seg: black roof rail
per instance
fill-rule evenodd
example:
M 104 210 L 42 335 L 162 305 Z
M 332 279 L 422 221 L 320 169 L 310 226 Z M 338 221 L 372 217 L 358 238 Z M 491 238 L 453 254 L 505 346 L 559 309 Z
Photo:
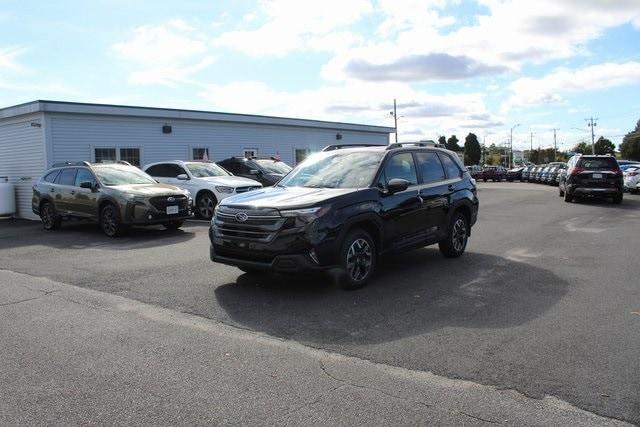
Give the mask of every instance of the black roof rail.
M 329 145 L 325 147 L 321 150 L 323 152 L 346 148 L 365 147 L 384 147 L 384 145 L 378 144 L 371 144 L 362 143 L 358 144 L 335 144 Z
M 66 161 L 64 162 L 58 162 L 53 164 L 52 167 L 77 166 L 85 166 L 90 167 L 91 165 L 89 162 L 85 161 Z
M 398 148 L 401 148 L 405 146 L 428 147 L 443 148 L 447 148 L 442 144 L 441 144 L 433 142 L 424 142 L 420 141 L 422 142 L 412 142 L 394 143 L 390 144 L 387 148 L 387 150 Z

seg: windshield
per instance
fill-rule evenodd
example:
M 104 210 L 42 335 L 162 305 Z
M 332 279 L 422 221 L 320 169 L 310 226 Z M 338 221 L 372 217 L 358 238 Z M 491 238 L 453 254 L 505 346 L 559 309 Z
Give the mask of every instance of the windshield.
M 193 176 L 197 178 L 213 177 L 218 176 L 229 176 L 230 174 L 218 165 L 214 163 L 187 163 L 186 165 L 188 169 Z
M 108 166 L 94 166 L 93 169 L 97 177 L 104 186 L 113 186 L 135 184 L 154 184 L 157 182 L 147 174 L 136 168 L 129 166 L 110 165 Z
M 595 170 L 612 170 L 618 169 L 618 165 L 616 160 L 611 157 L 603 157 L 601 158 L 581 158 L 579 162 L 578 166 L 584 169 Z
M 279 183 L 283 186 L 290 187 L 335 188 L 357 188 L 368 187 L 372 182 L 385 152 L 377 152 L 367 151 L 365 152 L 340 152 L 327 155 L 318 154 L 309 158 L 297 167 Z
M 287 175 L 292 169 L 290 166 L 283 162 L 269 159 L 254 159 L 253 161 L 257 163 L 264 171 L 268 173 Z

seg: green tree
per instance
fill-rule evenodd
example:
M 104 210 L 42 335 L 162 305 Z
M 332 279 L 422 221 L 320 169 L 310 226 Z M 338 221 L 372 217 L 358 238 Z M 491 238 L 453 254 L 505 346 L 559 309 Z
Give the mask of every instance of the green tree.
M 574 147 L 573 151 L 576 153 L 585 154 L 590 154 L 592 150 L 590 146 L 584 141 L 582 141 Z
M 459 145 L 458 144 L 459 141 L 455 135 L 452 135 L 446 142 L 446 148 L 453 151 L 461 151 L 461 149 Z
M 624 159 L 640 161 L 640 120 L 638 120 L 635 129 L 627 134 L 623 139 L 623 141 L 620 146 L 620 150 L 621 156 Z
M 446 146 L 447 142 L 446 139 L 447 138 L 443 135 L 439 137 L 438 142 L 440 144 L 444 146 Z
M 611 141 L 607 139 L 602 136 L 600 136 L 594 145 L 595 147 L 595 154 L 599 155 L 610 154 L 614 154 L 615 150 L 615 145 Z
M 480 145 L 476 135 L 470 132 L 465 138 L 464 149 L 464 164 L 469 165 L 474 165 L 479 163 L 482 153 Z

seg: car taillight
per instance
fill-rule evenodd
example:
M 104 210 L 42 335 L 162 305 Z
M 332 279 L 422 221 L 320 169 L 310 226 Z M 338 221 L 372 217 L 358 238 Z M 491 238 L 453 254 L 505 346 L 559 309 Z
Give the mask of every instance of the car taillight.
M 570 175 L 572 176 L 576 176 L 580 173 L 585 171 L 585 169 L 577 167 L 572 170 Z

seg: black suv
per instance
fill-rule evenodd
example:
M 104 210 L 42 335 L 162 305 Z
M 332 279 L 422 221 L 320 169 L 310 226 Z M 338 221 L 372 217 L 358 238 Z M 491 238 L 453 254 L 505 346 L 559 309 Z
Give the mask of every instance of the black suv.
M 599 197 L 611 197 L 614 203 L 620 204 L 623 199 L 623 174 L 615 158 L 609 155 L 575 155 L 568 161 L 567 168 L 561 171 L 559 181 L 559 196 L 564 198 L 565 202 L 571 202 L 576 197 L 586 196 Z
M 364 285 L 372 275 L 378 256 L 438 243 L 441 251 L 447 258 L 463 255 L 471 229 L 477 218 L 479 202 L 475 183 L 454 152 L 418 144 L 393 144 L 389 146 L 331 146 L 305 160 L 275 186 L 224 199 L 217 207 L 210 229 L 210 256 L 212 261 L 235 266 L 246 272 L 264 271 L 289 272 L 328 270 L 336 273 L 343 288 L 354 288 Z
M 273 157 L 267 158 L 251 157 L 247 158 L 243 157 L 232 157 L 219 162 L 218 164 L 234 175 L 243 177 L 259 181 L 264 186 L 271 186 L 275 184 L 292 170 L 290 166 L 278 159 Z
M 40 178 L 33 187 L 32 209 L 35 214 L 40 216 L 45 230 L 53 230 L 59 227 L 62 220 L 75 219 L 98 221 L 104 233 L 111 238 L 117 236 L 129 225 L 142 225 L 161 224 L 170 229 L 176 229 L 182 226 L 183 220 L 191 216 L 191 197 L 189 192 L 167 184 L 160 184 L 147 174 L 126 162 L 121 161 L 116 163 L 65 162 L 55 165 Z

